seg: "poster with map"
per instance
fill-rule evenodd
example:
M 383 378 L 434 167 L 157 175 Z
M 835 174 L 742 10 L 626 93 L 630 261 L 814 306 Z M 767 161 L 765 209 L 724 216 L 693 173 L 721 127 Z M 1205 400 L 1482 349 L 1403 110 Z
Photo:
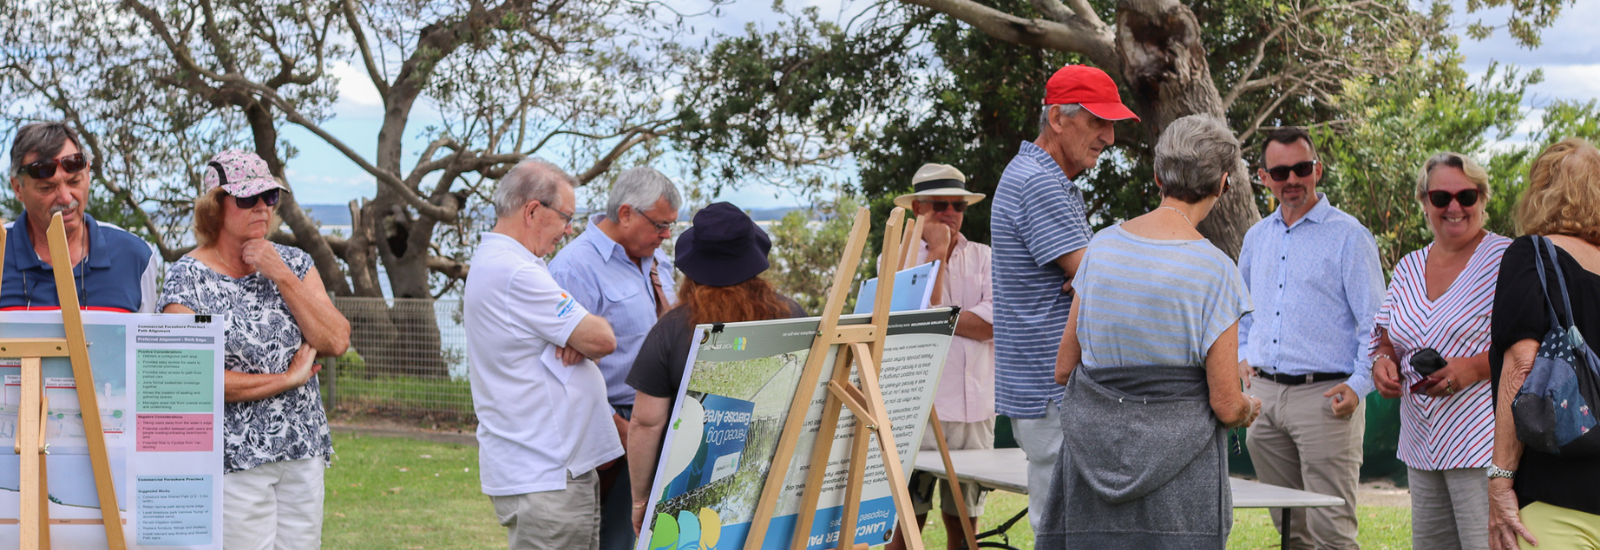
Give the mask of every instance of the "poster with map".
M 777 506 L 761 548 L 790 549 L 826 397 L 826 385 L 834 369 L 835 348 L 830 350 L 817 387 L 812 389 L 803 432 L 779 495 L 760 494 L 820 322 L 819 318 L 723 324 L 719 333 L 704 325 L 695 331 L 695 342 L 666 432 L 652 487 L 649 509 L 636 548 L 640 550 L 736 550 L 744 547 L 759 500 L 776 499 Z M 911 472 L 952 335 L 956 317 L 950 308 L 891 313 L 879 380 L 903 470 Z M 855 420 L 847 408 L 842 413 L 805 550 L 823 550 L 837 547 Z M 897 517 L 875 437 L 870 446 L 855 541 L 876 546 L 889 541 Z M 843 316 L 841 325 L 868 323 L 870 316 Z
M 43 358 L 41 369 L 48 406 L 46 418 L 48 513 L 52 520 L 98 520 L 100 513 L 82 415 L 99 414 L 127 542 L 131 549 L 222 549 L 223 356 L 225 319 L 218 317 L 116 313 L 85 311 L 83 317 L 98 411 L 85 411 L 79 401 L 69 359 Z M 0 550 L 20 547 L 20 457 L 9 451 L 15 444 L 22 392 L 20 360 L 0 358 L 0 450 L 0 510 Z M 59 312 L 0 312 L 0 338 L 62 337 L 63 333 Z M 80 549 L 107 548 L 102 525 L 70 522 L 51 525 L 52 547 Z

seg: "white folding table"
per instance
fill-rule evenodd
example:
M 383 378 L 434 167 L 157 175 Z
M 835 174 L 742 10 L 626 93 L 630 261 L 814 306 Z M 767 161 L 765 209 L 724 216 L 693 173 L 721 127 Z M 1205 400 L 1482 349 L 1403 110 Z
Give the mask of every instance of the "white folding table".
M 1027 460 L 1021 449 L 950 450 L 951 461 L 962 481 L 975 483 L 985 488 L 1027 494 Z M 1282 508 L 1282 547 L 1287 548 L 1291 508 L 1338 506 L 1345 504 L 1342 498 L 1282 487 L 1236 478 L 1230 478 L 1234 508 Z M 946 470 L 938 452 L 930 451 L 918 451 L 915 468 L 942 478 L 947 478 Z M 1027 515 L 1025 510 L 995 529 L 981 534 L 979 538 L 999 536 L 1003 542 L 979 542 L 982 547 L 1013 548 L 1006 543 L 1005 531 Z

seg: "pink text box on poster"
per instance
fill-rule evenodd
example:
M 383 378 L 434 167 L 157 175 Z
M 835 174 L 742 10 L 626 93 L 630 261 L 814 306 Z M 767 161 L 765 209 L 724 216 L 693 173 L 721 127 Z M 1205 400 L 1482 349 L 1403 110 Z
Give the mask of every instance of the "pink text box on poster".
M 141 452 L 213 452 L 213 414 L 137 414 L 138 433 L 137 450 Z

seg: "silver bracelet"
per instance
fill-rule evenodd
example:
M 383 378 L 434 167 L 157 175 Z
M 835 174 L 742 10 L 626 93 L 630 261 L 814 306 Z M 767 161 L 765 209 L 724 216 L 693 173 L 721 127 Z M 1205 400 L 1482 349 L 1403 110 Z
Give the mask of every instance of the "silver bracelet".
M 1491 463 L 1487 473 L 1487 477 L 1492 479 L 1495 478 L 1514 479 L 1515 475 L 1515 471 L 1503 469 Z

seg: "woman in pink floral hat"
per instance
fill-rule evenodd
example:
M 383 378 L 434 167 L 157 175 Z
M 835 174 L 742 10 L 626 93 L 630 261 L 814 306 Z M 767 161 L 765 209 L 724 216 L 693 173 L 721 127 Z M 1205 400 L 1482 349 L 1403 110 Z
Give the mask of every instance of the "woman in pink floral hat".
M 334 307 L 307 252 L 265 239 L 278 222 L 274 208 L 287 189 L 257 154 L 228 149 L 209 161 L 202 178 L 204 192 L 196 200 L 193 226 L 198 247 L 170 266 L 159 302 L 164 313 L 197 313 L 227 316 L 224 392 L 225 407 L 224 547 L 232 548 L 319 549 L 323 506 L 323 472 L 333 451 L 327 420 L 318 391 L 316 357 L 342 355 L 348 347 L 351 325 Z

